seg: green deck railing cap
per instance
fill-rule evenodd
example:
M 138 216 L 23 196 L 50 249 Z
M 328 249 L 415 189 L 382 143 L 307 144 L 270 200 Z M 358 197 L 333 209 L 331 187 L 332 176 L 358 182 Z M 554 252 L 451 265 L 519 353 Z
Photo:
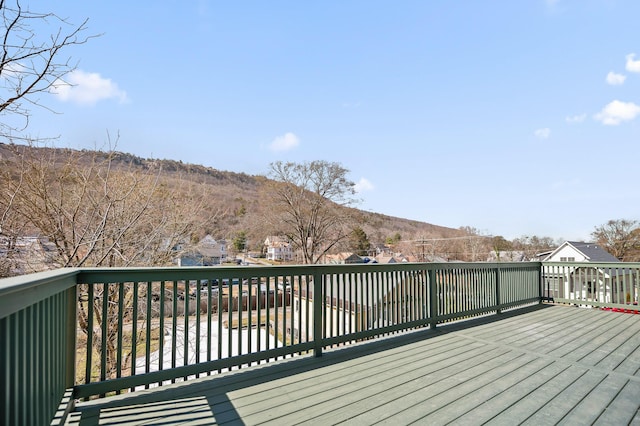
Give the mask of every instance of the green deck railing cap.
M 75 268 L 63 268 L 52 271 L 48 271 L 25 275 L 7 278 L 0 280 L 0 318 L 4 318 L 53 295 L 61 292 L 76 285 L 79 269 Z

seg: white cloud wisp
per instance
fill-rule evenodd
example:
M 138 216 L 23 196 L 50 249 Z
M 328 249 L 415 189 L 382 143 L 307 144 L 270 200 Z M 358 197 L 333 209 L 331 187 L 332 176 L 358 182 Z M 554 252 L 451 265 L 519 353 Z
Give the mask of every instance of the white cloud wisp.
M 570 124 L 574 124 L 583 122 L 586 118 L 586 113 L 582 113 L 584 114 L 580 114 L 571 116 L 567 116 L 565 119 L 566 122 Z
M 269 145 L 269 150 L 277 152 L 288 151 L 299 146 L 300 142 L 299 138 L 293 133 L 289 132 L 281 136 L 276 137 Z
M 124 103 L 128 101 L 126 92 L 120 89 L 117 84 L 110 79 L 104 78 L 97 73 L 88 73 L 81 70 L 75 70 L 67 75 L 64 81 L 59 79 L 54 82 L 50 88 L 50 92 L 57 96 L 62 102 L 72 102 L 81 105 L 93 105 L 102 100 L 109 99 L 117 99 L 120 103 Z
M 625 83 L 626 77 L 625 75 L 615 73 L 611 71 L 606 75 L 606 80 L 607 84 L 612 85 L 621 85 Z
M 640 73 L 640 60 L 634 60 L 634 59 L 636 55 L 634 53 L 626 55 L 626 70 L 630 72 Z
M 367 179 L 366 178 L 362 178 L 355 184 L 354 189 L 356 193 L 359 193 L 367 191 L 371 191 L 375 188 L 373 184 Z
M 540 139 L 548 139 L 551 133 L 551 130 L 548 128 L 540 128 L 542 129 L 537 129 L 534 133 L 535 136 Z
M 640 115 L 640 106 L 639 106 L 632 102 L 623 102 L 618 100 L 614 100 L 605 106 L 602 111 L 594 115 L 594 119 L 601 122 L 605 125 L 618 125 L 625 121 L 629 121 L 635 119 L 636 116 Z

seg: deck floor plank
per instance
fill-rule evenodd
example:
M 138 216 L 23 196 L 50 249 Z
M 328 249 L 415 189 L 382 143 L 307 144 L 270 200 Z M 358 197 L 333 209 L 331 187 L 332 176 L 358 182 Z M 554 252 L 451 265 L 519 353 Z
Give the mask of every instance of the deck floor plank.
M 528 355 L 511 352 L 500 358 L 468 368 L 460 367 L 460 371 L 444 381 L 435 382 L 427 381 L 416 381 L 409 383 L 407 387 L 402 388 L 400 393 L 395 393 L 383 395 L 385 404 L 366 412 L 359 416 L 351 419 L 360 424 L 368 424 L 379 421 L 385 423 L 392 423 L 397 420 L 397 416 L 401 415 L 404 422 L 416 421 L 474 392 L 484 392 L 488 385 L 498 382 L 510 374 L 515 374 L 519 370 L 524 371 L 533 363 L 539 362 L 543 365 L 546 361 L 536 360 Z
M 615 367 L 615 371 L 622 374 L 627 374 L 633 376 L 640 377 L 640 335 L 637 331 L 633 340 L 636 344 L 634 349 L 624 357 L 624 359 Z
M 617 424 L 621 425 L 630 424 L 634 417 L 634 413 L 626 408 L 638 402 L 640 398 L 640 380 L 629 380 L 624 387 L 607 408 L 597 421 L 596 424 L 606 425 L 607 424 Z M 640 413 L 640 408 L 635 412 L 636 418 Z
M 526 387 L 519 390 L 517 394 L 508 394 L 502 397 L 512 400 L 508 407 L 501 409 L 505 405 L 506 399 L 502 400 L 500 404 L 496 404 L 494 399 L 486 402 L 482 410 L 475 409 L 456 420 L 456 424 L 469 425 L 482 424 L 487 422 L 493 425 L 501 425 L 508 426 L 522 423 L 532 416 L 543 406 L 547 404 L 559 395 L 565 388 L 585 374 L 586 369 L 573 366 L 569 367 L 550 377 L 546 373 L 544 378 L 538 378 L 534 376 L 534 381 L 527 380 Z
M 455 376 L 461 371 L 460 363 L 480 365 L 478 375 L 483 366 L 489 368 L 507 360 L 510 355 L 493 350 L 480 355 L 469 354 L 466 359 L 450 358 L 439 364 L 432 364 L 419 370 L 406 371 L 390 380 L 384 380 L 378 375 L 369 375 L 354 386 L 343 390 L 337 399 L 326 399 L 322 404 L 316 404 L 311 411 L 304 413 L 304 417 L 300 421 L 311 418 L 307 414 L 312 414 L 313 422 L 318 421 L 327 424 L 331 424 L 345 418 L 353 418 L 376 409 L 386 413 L 390 408 L 395 409 L 396 401 L 400 401 L 416 392 L 423 392 L 429 387 L 442 389 L 448 387 L 455 387 L 457 383 Z
M 390 360 L 386 357 L 368 356 L 358 358 L 347 363 L 339 369 L 328 367 L 317 369 L 310 373 L 301 373 L 296 376 L 296 385 L 299 389 L 292 395 L 288 393 L 281 393 L 264 398 L 259 396 L 265 391 L 257 387 L 253 387 L 249 393 L 246 389 L 240 389 L 231 393 L 237 408 L 242 408 L 245 415 L 253 413 L 262 413 L 266 407 L 278 406 L 280 412 L 285 411 L 289 403 L 295 409 L 300 406 L 300 402 L 306 399 L 318 399 L 317 395 L 331 396 L 331 399 L 340 398 L 342 394 L 348 394 L 354 389 L 368 386 L 372 371 L 381 371 L 375 379 L 389 384 L 397 376 L 411 373 L 417 369 L 424 368 L 424 358 L 430 358 L 430 364 L 435 366 L 453 357 L 459 357 L 461 361 L 471 358 L 492 349 L 480 346 L 458 345 L 459 355 L 455 348 L 445 353 L 434 345 L 434 348 L 416 346 L 410 351 L 406 351 Z M 285 377 L 269 383 L 272 388 L 285 389 L 290 385 L 290 377 Z M 389 368 L 390 363 L 394 364 L 393 368 Z
M 553 399 L 541 407 L 531 416 L 522 423 L 525 425 L 537 426 L 542 425 L 554 425 L 558 423 L 578 404 L 601 382 L 606 378 L 606 374 L 603 374 L 587 370 L 587 372 L 572 383 Z
M 620 375 L 609 375 L 588 393 L 562 420 L 561 424 L 572 425 L 580 424 L 585 425 L 592 424 L 601 417 L 608 407 L 628 381 L 628 378 Z M 640 405 L 640 400 L 637 404 Z
M 375 393 L 378 386 L 382 384 L 385 389 L 401 386 L 408 380 L 418 380 L 420 376 L 432 378 L 449 373 L 447 369 L 452 363 L 468 363 L 481 357 L 489 359 L 495 358 L 501 351 L 491 347 L 470 345 L 464 345 L 456 350 L 437 356 L 431 356 L 428 346 L 419 345 L 418 357 L 408 364 L 402 360 L 389 360 L 373 357 L 375 364 L 368 363 L 369 369 L 357 371 L 350 371 L 348 376 L 341 372 L 337 375 L 329 371 L 321 375 L 322 382 L 296 393 L 292 404 L 298 407 L 305 397 L 314 405 L 307 413 L 322 414 L 323 410 L 330 413 L 334 411 L 342 405 L 349 405 L 353 398 L 361 400 L 365 398 L 368 393 Z M 322 392 L 326 389 L 331 391 L 320 399 L 316 395 L 318 389 Z M 284 409 L 283 405 L 279 405 L 280 410 Z M 367 355 L 364 360 L 372 357 Z M 373 370 L 377 374 L 370 374 Z M 429 364 L 424 365 L 427 359 Z M 271 403 L 279 401 L 268 401 Z
M 80 402 L 67 420 L 68 425 L 235 424 L 409 424 L 514 424 L 640 424 L 640 316 L 596 310 L 547 305 L 440 327 L 325 351 L 322 357 L 299 357 L 100 400 Z
M 625 359 L 633 354 L 633 352 L 640 348 L 640 336 L 634 328 L 625 325 L 632 325 L 633 321 L 622 323 L 622 329 L 613 334 L 608 330 L 605 332 L 609 337 L 599 349 L 580 360 L 580 362 L 601 367 L 610 370 L 615 370 Z M 627 315 L 632 319 L 631 315 Z

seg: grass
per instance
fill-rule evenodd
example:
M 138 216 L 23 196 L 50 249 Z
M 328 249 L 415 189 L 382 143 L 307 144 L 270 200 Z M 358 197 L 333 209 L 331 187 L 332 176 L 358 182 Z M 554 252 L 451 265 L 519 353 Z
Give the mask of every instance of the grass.
M 82 331 L 78 331 L 77 335 L 76 350 L 76 384 L 85 383 L 85 374 L 87 358 L 87 337 Z M 121 371 L 121 377 L 129 376 L 132 360 L 127 358 L 131 352 L 132 338 L 132 332 L 130 326 L 123 330 L 122 343 L 124 351 L 122 357 L 125 361 Z M 100 353 L 95 346 L 92 349 L 91 375 L 90 382 L 100 381 L 101 365 Z M 150 336 L 150 351 L 153 352 L 159 349 L 159 341 L 162 335 L 160 328 L 158 323 L 152 325 Z M 138 331 L 138 337 L 136 340 L 136 357 L 144 356 L 146 349 L 146 331 Z

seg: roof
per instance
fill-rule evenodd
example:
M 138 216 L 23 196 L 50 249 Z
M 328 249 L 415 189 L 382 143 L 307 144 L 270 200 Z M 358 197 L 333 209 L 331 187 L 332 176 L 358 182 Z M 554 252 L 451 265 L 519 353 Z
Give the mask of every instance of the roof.
M 398 263 L 398 260 L 393 256 L 391 256 L 379 255 L 375 257 L 375 259 L 378 263 L 385 264 Z
M 276 246 L 285 247 L 289 245 L 290 245 L 290 241 L 288 237 L 284 236 L 268 236 L 265 240 L 264 245 L 271 246 Z
M 363 258 L 352 252 L 340 252 L 342 253 L 332 254 L 326 255 L 326 258 L 329 263 L 337 262 L 352 263 L 363 263 Z
M 560 250 L 565 246 L 569 245 L 582 254 L 587 258 L 589 262 L 620 262 L 620 260 L 606 251 L 594 242 L 586 242 L 566 241 L 555 250 L 548 255 L 544 260 L 551 258 L 554 254 Z
M 581 242 L 570 242 L 566 242 L 570 244 L 575 248 L 582 253 L 592 262 L 619 262 L 619 259 L 609 253 L 596 244 L 595 243 Z

